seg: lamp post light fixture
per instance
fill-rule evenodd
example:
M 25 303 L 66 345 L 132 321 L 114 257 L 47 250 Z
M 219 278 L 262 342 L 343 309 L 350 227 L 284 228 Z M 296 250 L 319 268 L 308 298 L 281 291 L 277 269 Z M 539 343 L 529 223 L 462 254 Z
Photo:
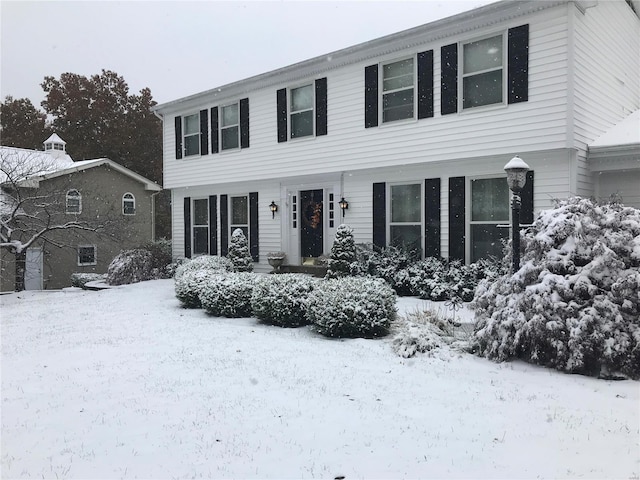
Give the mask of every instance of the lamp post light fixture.
M 349 203 L 342 197 L 339 203 L 339 205 L 342 211 L 342 215 L 344 218 L 345 214 L 345 210 L 348 209 Z
M 272 213 L 272 218 L 275 218 L 275 214 L 278 210 L 278 206 L 273 200 L 269 206 L 270 210 Z
M 521 202 L 520 193 L 526 183 L 526 175 L 529 170 L 529 166 L 517 155 L 504 166 L 504 169 L 507 174 L 507 182 L 509 187 L 512 192 L 511 204 L 512 214 L 512 273 L 516 273 L 520 267 L 520 214 Z

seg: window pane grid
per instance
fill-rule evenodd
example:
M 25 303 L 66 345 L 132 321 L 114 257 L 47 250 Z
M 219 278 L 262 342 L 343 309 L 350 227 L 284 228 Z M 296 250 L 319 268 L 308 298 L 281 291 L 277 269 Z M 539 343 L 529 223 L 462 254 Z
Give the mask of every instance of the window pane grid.
M 504 96 L 503 66 L 504 62 L 503 34 L 493 37 L 468 43 L 463 45 L 462 105 L 463 109 L 502 103 Z
M 383 86 L 382 91 L 382 121 L 383 123 L 406 119 L 410 119 L 414 117 L 414 63 L 413 58 L 389 64 L 383 66 L 382 71 L 382 82 Z
M 508 223 L 510 218 L 509 191 L 505 176 L 495 178 L 475 179 L 471 181 L 471 203 L 470 236 L 471 261 L 474 262 L 482 258 L 497 257 L 502 257 L 502 240 L 508 238 L 509 228 L 499 228 L 498 225 Z
M 184 117 L 184 133 L 183 137 L 184 151 L 185 156 L 200 155 L 200 118 L 198 113 Z

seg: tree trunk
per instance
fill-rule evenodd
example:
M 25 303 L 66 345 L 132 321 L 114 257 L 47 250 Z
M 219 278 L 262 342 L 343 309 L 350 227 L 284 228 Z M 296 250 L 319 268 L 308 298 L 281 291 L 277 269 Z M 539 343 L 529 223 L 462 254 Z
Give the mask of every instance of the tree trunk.
M 18 292 L 25 290 L 25 283 L 26 261 L 27 256 L 26 249 L 19 253 L 16 253 L 15 258 L 15 291 Z

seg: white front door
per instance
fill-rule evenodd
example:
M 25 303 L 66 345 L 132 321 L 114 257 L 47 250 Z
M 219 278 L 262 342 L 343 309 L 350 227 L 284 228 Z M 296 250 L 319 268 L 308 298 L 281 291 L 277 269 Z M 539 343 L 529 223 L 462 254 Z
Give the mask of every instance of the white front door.
M 42 290 L 43 286 L 43 252 L 41 248 L 28 248 L 26 254 L 25 286 L 25 290 Z

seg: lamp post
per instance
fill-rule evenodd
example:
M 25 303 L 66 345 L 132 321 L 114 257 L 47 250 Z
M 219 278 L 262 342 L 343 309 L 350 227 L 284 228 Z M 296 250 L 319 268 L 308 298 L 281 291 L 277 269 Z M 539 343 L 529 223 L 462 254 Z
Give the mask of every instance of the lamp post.
M 517 155 L 505 165 L 504 169 L 507 174 L 507 182 L 509 187 L 512 192 L 511 204 L 512 214 L 512 273 L 518 272 L 520 266 L 520 210 L 521 204 L 520 193 L 526 182 L 526 175 L 529 170 L 529 166 Z

